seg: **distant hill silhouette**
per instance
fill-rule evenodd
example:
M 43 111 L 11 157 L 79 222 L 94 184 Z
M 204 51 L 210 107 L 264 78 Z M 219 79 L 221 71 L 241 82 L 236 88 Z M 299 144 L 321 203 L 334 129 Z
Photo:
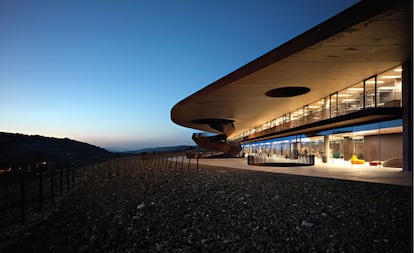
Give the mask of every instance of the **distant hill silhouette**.
M 102 148 L 85 143 L 65 138 L 55 138 L 36 135 L 29 135 L 8 133 L 0 132 L 0 168 L 6 168 L 10 166 L 25 166 L 30 163 L 43 162 L 43 161 L 50 162 L 65 166 L 70 164 L 79 165 L 83 165 L 112 157 L 112 153 Z
M 137 150 L 122 152 L 122 153 L 127 154 L 131 154 L 150 153 L 155 153 L 174 152 L 179 152 L 184 151 L 193 150 L 197 148 L 197 146 L 181 145 L 177 146 L 162 147 L 146 148 Z

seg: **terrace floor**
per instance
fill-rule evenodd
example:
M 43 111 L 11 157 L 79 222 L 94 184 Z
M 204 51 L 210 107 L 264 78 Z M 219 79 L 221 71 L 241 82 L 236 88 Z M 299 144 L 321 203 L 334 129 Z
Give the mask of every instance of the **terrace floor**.
M 377 183 L 408 186 L 412 186 L 413 176 L 411 171 L 404 171 L 400 168 L 379 167 L 366 165 L 352 165 L 348 162 L 336 161 L 328 163 L 317 163 L 313 166 L 283 167 L 248 165 L 247 162 L 247 158 L 213 158 L 208 159 L 199 159 L 199 164 L 204 165 L 220 167 L 225 167 L 248 170 L 261 171 L 286 174 L 298 175 L 315 177 L 330 178 L 346 180 Z M 191 159 L 190 163 L 196 163 L 196 159 Z M 184 159 L 184 162 L 188 163 L 188 159 Z

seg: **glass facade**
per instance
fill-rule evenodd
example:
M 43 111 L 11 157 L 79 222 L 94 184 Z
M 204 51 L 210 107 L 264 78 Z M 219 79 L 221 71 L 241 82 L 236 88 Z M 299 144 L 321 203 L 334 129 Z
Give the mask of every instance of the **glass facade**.
M 311 137 L 303 135 L 298 135 L 252 143 L 242 145 L 244 155 L 254 155 L 281 158 L 295 159 L 295 155 L 315 155 L 315 163 L 321 162 L 338 163 L 344 162 L 348 164 L 357 158 L 359 163 L 368 166 L 381 166 L 383 161 L 402 158 L 402 119 L 378 123 L 330 130 L 318 133 Z M 402 87 L 401 78 L 402 70 L 400 65 L 396 67 L 364 80 L 312 103 L 265 123 L 230 139 L 230 141 L 240 141 L 252 134 L 272 128 L 272 131 L 276 132 L 330 118 L 334 118 L 339 116 L 366 109 L 386 107 L 402 107 Z
M 366 109 L 382 107 L 402 107 L 401 96 L 402 98 L 401 89 L 402 91 L 401 81 L 402 67 L 398 66 L 391 69 L 362 81 L 347 88 L 336 92 L 327 97 L 314 102 L 296 110 L 285 114 L 280 117 L 264 123 L 239 135 L 229 138 L 229 141 L 240 141 L 252 134 L 271 129 L 276 132 L 326 119 L 333 118 Z
M 309 137 L 302 135 L 298 135 L 282 138 L 274 139 L 242 145 L 244 156 L 251 155 L 289 159 L 295 159 L 296 150 L 300 156 L 314 155 L 316 163 L 321 163 L 325 155 L 329 159 L 328 163 L 342 163 L 349 164 L 353 155 L 364 161 L 363 165 L 370 166 L 382 166 L 378 161 L 384 161 L 397 158 L 402 158 L 402 120 L 394 120 L 384 122 L 330 130 L 321 132 L 317 136 Z M 324 145 L 324 136 L 329 136 L 329 148 L 326 152 Z

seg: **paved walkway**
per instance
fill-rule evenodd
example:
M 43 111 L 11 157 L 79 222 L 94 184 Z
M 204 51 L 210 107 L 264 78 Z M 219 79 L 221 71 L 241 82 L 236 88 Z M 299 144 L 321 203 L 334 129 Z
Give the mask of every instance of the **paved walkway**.
M 265 166 L 247 165 L 247 158 L 217 158 L 213 159 L 199 159 L 199 165 L 207 165 L 221 167 L 227 167 L 231 168 L 252 170 L 288 174 L 338 179 L 377 183 L 391 184 L 396 185 L 412 186 L 413 177 L 411 172 L 406 171 L 396 168 L 383 168 L 361 165 L 355 165 L 320 163 L 313 166 L 293 167 L 279 167 Z M 191 159 L 191 163 L 196 163 L 196 159 Z

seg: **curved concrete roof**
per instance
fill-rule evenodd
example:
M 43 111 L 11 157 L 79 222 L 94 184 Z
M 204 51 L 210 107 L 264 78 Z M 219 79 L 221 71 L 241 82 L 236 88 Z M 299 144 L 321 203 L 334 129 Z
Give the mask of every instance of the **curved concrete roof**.
M 412 10 L 411 1 L 403 0 L 389 0 L 385 1 L 368 0 L 362 1 L 251 62 L 193 94 L 176 104 L 171 111 L 171 119 L 177 124 L 187 127 L 209 132 L 219 132 L 206 124 L 199 124 L 199 119 L 225 119 L 234 121 L 236 135 L 290 112 L 312 103 L 337 91 L 350 86 L 367 78 L 404 62 L 412 57 Z M 274 98 L 264 95 L 268 91 L 279 87 L 301 86 L 310 88 L 310 92 L 299 96 L 291 97 Z

